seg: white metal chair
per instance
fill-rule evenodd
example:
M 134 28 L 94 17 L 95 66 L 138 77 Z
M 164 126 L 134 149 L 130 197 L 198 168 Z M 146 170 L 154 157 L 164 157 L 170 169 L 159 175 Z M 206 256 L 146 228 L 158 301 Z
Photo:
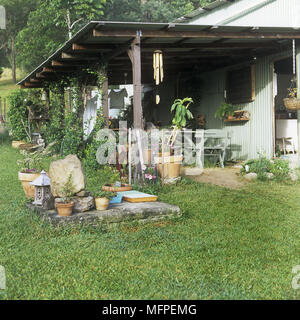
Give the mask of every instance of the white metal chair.
M 209 130 L 204 131 L 204 156 L 214 157 L 218 157 L 221 167 L 224 168 L 224 164 L 226 155 L 226 152 L 230 143 L 230 140 L 228 136 L 228 133 L 223 130 L 217 129 L 213 129 Z

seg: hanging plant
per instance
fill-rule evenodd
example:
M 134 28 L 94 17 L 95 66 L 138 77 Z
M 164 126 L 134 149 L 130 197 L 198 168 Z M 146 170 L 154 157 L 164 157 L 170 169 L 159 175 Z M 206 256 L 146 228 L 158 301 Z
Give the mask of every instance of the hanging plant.
M 289 89 L 288 90 L 288 97 L 284 99 L 283 100 L 285 107 L 289 110 L 300 110 L 300 98 L 297 98 L 298 91 L 297 88 L 298 86 L 296 78 L 296 43 L 294 38 L 292 41 L 293 61 L 293 74 L 294 76 L 291 81 L 291 85 Z
M 292 79 L 290 88 L 288 88 L 288 97 L 284 99 L 283 99 L 285 107 L 289 110 L 300 110 L 300 98 L 297 98 L 298 90 L 296 86 L 296 80 L 294 79 Z

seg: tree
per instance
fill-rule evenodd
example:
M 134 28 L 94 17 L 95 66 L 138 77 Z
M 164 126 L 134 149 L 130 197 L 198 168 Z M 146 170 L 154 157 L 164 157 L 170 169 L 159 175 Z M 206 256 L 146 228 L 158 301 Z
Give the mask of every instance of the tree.
M 55 22 L 57 26 L 67 26 L 69 38 L 71 38 L 73 31 L 75 27 L 79 22 L 92 20 L 103 15 L 103 6 L 106 2 L 106 0 L 47 0 L 43 2 L 49 7 L 54 9 L 56 13 L 53 17 L 53 21 Z
M 18 56 L 17 61 L 25 71 L 30 71 L 42 62 L 75 32 L 90 20 L 101 18 L 103 13 L 102 9 L 106 0 L 40 0 L 39 4 L 37 9 L 29 15 L 27 26 L 18 34 L 17 39 Z
M 137 21 L 160 22 L 169 22 L 190 12 L 201 6 L 206 5 L 213 0 L 108 0 L 105 6 L 104 15 L 106 20 L 129 21 Z
M 7 21 L 6 25 L 6 29 L 0 31 L 0 36 L 3 40 L 0 49 L 6 49 L 10 54 L 10 61 L 12 69 L 13 79 L 14 83 L 16 83 L 16 59 L 15 40 L 18 33 L 26 24 L 28 16 L 31 10 L 35 10 L 38 0 L 25 0 L 27 1 L 19 0 L 0 0 L 0 5 L 4 6 L 6 11 L 6 17 Z

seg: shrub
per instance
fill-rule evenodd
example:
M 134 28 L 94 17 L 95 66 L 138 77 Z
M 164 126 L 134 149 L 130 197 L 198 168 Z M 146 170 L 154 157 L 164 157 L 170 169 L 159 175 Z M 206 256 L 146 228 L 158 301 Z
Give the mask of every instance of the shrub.
M 14 140 L 24 140 L 31 141 L 31 132 L 35 131 L 40 132 L 40 129 L 44 121 L 34 119 L 45 119 L 45 106 L 41 99 L 42 92 L 40 89 L 22 90 L 21 89 L 15 91 L 7 97 L 8 99 L 10 107 L 8 112 L 8 116 L 11 129 Z
M 8 112 L 8 116 L 11 130 L 13 139 L 16 140 L 25 140 L 27 137 L 26 131 L 24 127 L 23 123 L 27 123 L 28 119 L 28 110 L 26 104 L 26 99 L 27 95 L 25 91 L 23 90 L 16 90 L 8 96 L 8 99 L 10 107 Z
M 85 172 L 87 177 L 87 190 L 93 193 L 100 191 L 105 184 L 114 184 L 115 182 L 120 180 L 120 175 L 118 171 L 114 168 L 110 166 L 104 166 L 103 168 L 96 171 L 92 168 L 88 168 L 88 167 L 85 168 Z
M 61 149 L 61 154 L 62 156 L 66 156 L 70 154 L 75 154 L 81 159 L 82 159 L 84 152 L 84 148 L 85 142 L 84 144 L 83 137 L 84 131 L 80 120 L 74 112 L 67 114 L 66 118 L 65 119 L 65 129 L 64 136 L 62 140 Z
M 97 161 L 96 155 L 97 153 L 98 148 L 105 142 L 103 141 L 98 141 L 96 137 L 99 130 L 103 129 L 105 124 L 104 118 L 102 114 L 101 110 L 99 110 L 97 115 L 96 122 L 95 126 L 87 141 L 86 146 L 84 153 L 84 166 L 90 169 L 96 170 L 100 170 L 101 166 Z
M 289 178 L 289 171 L 290 173 L 289 163 L 287 160 L 277 159 L 273 159 L 271 160 L 266 158 L 265 156 L 259 155 L 259 158 L 257 159 L 250 160 L 243 164 L 241 171 L 242 174 L 251 173 L 256 173 L 258 180 L 264 181 L 267 180 L 268 173 L 272 173 L 274 175 L 274 179 L 280 181 L 284 180 Z

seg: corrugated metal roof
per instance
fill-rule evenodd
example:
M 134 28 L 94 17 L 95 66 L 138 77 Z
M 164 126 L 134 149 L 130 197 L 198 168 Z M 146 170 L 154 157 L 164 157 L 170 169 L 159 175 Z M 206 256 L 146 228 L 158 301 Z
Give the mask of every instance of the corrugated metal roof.
M 239 0 L 217 0 L 203 7 L 199 7 L 199 8 L 187 14 L 182 17 L 175 20 L 175 22 L 187 21 L 197 16 L 202 16 L 200 15 L 205 14 L 209 11 L 215 10 L 216 9 L 225 5 L 226 5 Z

